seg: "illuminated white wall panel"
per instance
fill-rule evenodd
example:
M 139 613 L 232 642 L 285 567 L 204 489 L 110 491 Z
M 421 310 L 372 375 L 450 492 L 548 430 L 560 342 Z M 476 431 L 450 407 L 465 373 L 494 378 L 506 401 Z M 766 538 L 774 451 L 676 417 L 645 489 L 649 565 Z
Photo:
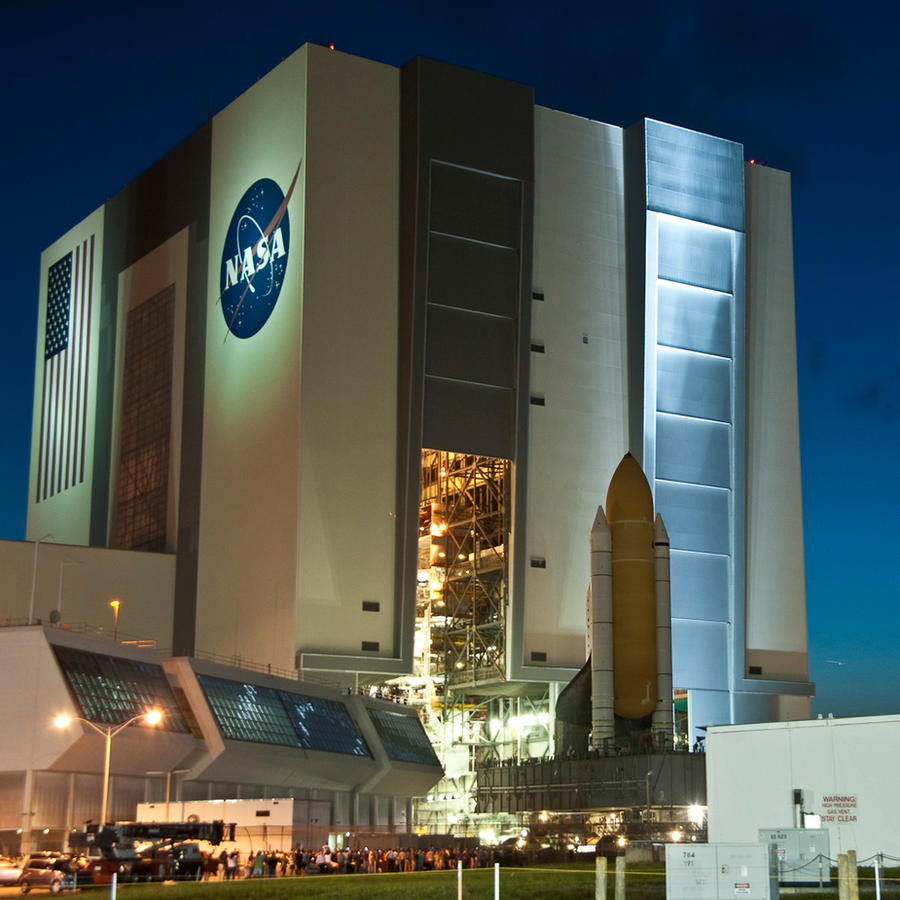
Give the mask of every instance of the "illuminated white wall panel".
M 658 278 L 695 287 L 731 293 L 734 282 L 734 274 L 732 270 L 732 234 L 728 230 L 665 216 L 659 216 L 659 241 Z
M 673 547 L 703 552 L 729 555 L 731 551 L 730 535 L 732 530 L 730 510 L 730 495 L 728 490 L 697 485 L 668 482 L 656 479 L 656 504 L 659 510 L 665 510 L 664 519 Z
M 656 474 L 658 479 L 670 481 L 693 483 L 726 488 L 730 486 L 730 428 L 727 423 L 661 413 L 656 418 L 657 463 Z
M 785 654 L 777 665 L 787 665 L 795 678 L 805 680 L 808 675 L 800 462 L 790 200 L 790 176 L 782 171 L 747 165 L 748 230 L 748 466 L 747 636 L 748 661 L 761 663 L 765 678 L 771 661 L 751 660 L 755 649 Z
M 739 145 L 653 120 L 646 120 L 647 207 L 699 223 L 705 222 L 740 231 L 744 223 L 743 171 L 742 150 Z
M 730 293 L 725 293 L 660 279 L 658 286 L 658 303 L 657 340 L 660 345 L 673 347 L 726 357 L 730 357 L 732 340 L 731 327 L 731 311 L 732 297 Z
M 533 287 L 545 297 L 532 303 L 532 341 L 545 349 L 531 354 L 531 395 L 544 398 L 545 406 L 530 405 L 527 502 L 527 556 L 546 559 L 544 570 L 526 566 L 523 585 L 513 585 L 510 652 L 532 668 L 530 677 L 570 678 L 570 673 L 552 675 L 547 668 L 579 668 L 585 660 L 585 594 L 589 576 L 589 532 L 598 504 L 604 504 L 610 477 L 627 449 L 626 323 L 624 269 L 624 217 L 622 131 L 618 128 L 537 107 L 535 111 L 535 210 Z M 532 664 L 531 652 L 547 653 L 546 663 Z
M 734 647 L 743 644 L 744 448 L 744 295 L 742 147 L 725 141 L 648 120 L 644 144 L 647 179 L 644 410 L 644 458 L 657 506 L 665 521 L 672 549 L 673 665 L 675 686 L 692 690 L 691 725 L 706 725 L 698 691 L 710 692 L 716 701 L 734 688 Z
M 717 421 L 730 422 L 732 417 L 731 360 L 663 347 L 658 347 L 656 355 L 656 381 L 657 411 L 698 417 Z
M 298 515 L 299 434 L 305 172 L 303 167 L 287 209 L 290 219 L 290 244 L 282 291 L 268 321 L 254 336 L 243 339 L 230 334 L 219 298 L 222 262 L 227 230 L 240 198 L 259 178 L 273 179 L 286 194 L 297 167 L 304 158 L 307 48 L 302 48 L 213 119 L 206 351 L 203 433 L 204 444 L 198 558 L 196 649 L 289 667 L 293 666 Z
M 730 662 L 728 625 L 724 623 L 695 620 L 677 619 L 672 624 L 673 667 L 679 674 L 678 685 L 690 684 L 692 688 L 715 690 L 728 683 Z
M 297 611 L 294 639 L 298 651 L 360 657 L 363 640 L 380 645 L 367 656 L 406 658 L 406 671 L 411 667 L 412 631 L 404 636 L 405 647 L 395 646 L 396 607 L 395 566 L 397 439 L 397 362 L 399 226 L 399 71 L 389 66 L 309 45 L 306 157 L 307 172 L 301 370 Z M 362 612 L 362 601 L 378 602 L 380 612 Z M 365 661 L 340 667 L 365 669 Z
M 325 655 L 320 664 L 332 668 L 340 656 L 361 657 L 363 640 L 379 647 L 372 656 L 396 658 L 394 595 L 396 444 L 399 77 L 396 69 L 306 45 L 214 119 L 213 128 L 209 279 L 203 471 L 198 577 L 197 648 L 292 668 L 297 652 Z M 219 296 L 224 237 L 240 197 L 259 179 L 271 178 L 286 196 L 299 165 L 299 174 L 289 201 L 290 246 L 280 297 L 259 331 L 245 338 L 229 333 Z M 362 613 L 362 601 L 378 601 L 379 613 Z
M 676 618 L 728 622 L 730 618 L 730 562 L 728 556 L 674 549 L 670 550 L 670 571 L 672 584 L 679 584 L 679 589 L 672 598 L 672 615 Z

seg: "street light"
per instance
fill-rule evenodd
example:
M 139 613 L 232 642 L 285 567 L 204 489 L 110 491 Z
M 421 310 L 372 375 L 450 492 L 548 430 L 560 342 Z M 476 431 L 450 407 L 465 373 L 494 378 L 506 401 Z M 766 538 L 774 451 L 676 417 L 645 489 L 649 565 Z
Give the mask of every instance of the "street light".
M 146 712 L 134 716 L 125 722 L 117 726 L 100 726 L 82 717 L 63 715 L 57 716 L 53 723 L 59 728 L 65 728 L 74 721 L 80 721 L 105 737 L 105 756 L 100 826 L 106 825 L 108 793 L 110 772 L 110 755 L 112 738 L 130 725 L 142 719 L 149 725 L 157 725 L 162 719 L 162 713 L 158 710 L 152 709 Z
M 31 587 L 28 618 L 28 625 L 32 624 L 34 616 L 34 610 L 36 583 L 38 560 L 38 552 L 40 544 L 44 541 L 54 536 L 50 532 L 34 541 L 33 563 L 32 582 Z
M 63 576 L 65 568 L 71 566 L 80 566 L 81 562 L 67 559 L 60 562 L 59 567 L 58 588 L 58 592 L 56 610 L 61 616 L 62 595 L 63 587 Z
M 114 611 L 114 640 L 117 640 L 117 629 L 120 601 L 118 598 L 111 600 L 110 605 Z

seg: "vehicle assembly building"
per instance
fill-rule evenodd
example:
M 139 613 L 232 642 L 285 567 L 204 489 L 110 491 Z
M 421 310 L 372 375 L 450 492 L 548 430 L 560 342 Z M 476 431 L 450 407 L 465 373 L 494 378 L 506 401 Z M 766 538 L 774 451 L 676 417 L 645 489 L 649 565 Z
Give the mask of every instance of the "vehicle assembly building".
M 16 623 L 88 624 L 154 647 L 181 672 L 212 658 L 238 668 L 271 667 L 341 691 L 388 683 L 418 710 L 452 784 L 434 804 L 472 800 L 474 767 L 553 753 L 556 698 L 585 663 L 585 595 L 591 575 L 591 527 L 613 472 L 628 451 L 643 471 L 669 540 L 672 688 L 677 739 L 690 747 L 708 724 L 805 718 L 809 711 L 789 179 L 787 173 L 744 162 L 741 144 L 648 119 L 623 128 L 536 106 L 531 88 L 419 57 L 401 69 L 307 44 L 42 253 L 27 538 L 0 546 L 3 616 Z M 447 805 L 423 814 L 426 827 L 448 827 Z

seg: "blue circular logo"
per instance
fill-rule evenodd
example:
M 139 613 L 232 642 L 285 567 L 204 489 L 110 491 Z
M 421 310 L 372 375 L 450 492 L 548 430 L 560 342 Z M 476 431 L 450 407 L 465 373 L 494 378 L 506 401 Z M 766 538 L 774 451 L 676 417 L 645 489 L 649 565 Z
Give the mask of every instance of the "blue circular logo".
M 226 234 L 222 255 L 220 281 L 221 308 L 228 330 L 238 338 L 249 338 L 256 334 L 268 320 L 278 299 L 286 271 L 290 239 L 290 226 L 286 199 L 277 183 L 268 177 L 255 182 L 245 193 L 237 205 Z

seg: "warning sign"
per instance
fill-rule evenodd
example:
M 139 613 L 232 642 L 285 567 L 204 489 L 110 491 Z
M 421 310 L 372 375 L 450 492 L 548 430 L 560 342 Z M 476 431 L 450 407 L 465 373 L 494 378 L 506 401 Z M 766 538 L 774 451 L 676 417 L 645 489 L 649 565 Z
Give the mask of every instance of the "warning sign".
M 735 894 L 737 895 L 750 894 L 750 885 L 747 881 L 742 883 L 735 883 Z
M 857 822 L 857 796 L 849 794 L 829 794 L 822 797 L 822 805 L 821 824 L 853 824 Z

